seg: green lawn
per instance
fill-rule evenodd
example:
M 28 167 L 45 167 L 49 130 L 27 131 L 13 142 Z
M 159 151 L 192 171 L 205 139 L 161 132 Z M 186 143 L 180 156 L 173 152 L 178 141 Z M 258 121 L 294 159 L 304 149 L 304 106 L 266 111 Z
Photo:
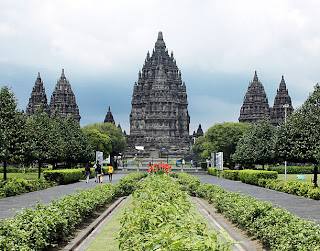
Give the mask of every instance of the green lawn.
M 305 174 L 305 178 L 307 178 L 303 181 L 304 180 L 298 180 L 297 178 L 297 174 L 287 174 L 287 181 L 294 181 L 309 182 L 313 182 L 310 180 L 313 180 L 314 176 L 313 174 Z M 284 181 L 285 179 L 285 174 L 278 174 L 278 180 L 280 180 Z M 319 176 L 318 174 L 318 178 L 319 180 Z
M 38 173 L 24 173 L 26 174 L 22 173 L 7 173 L 7 178 L 21 178 L 29 180 L 34 180 L 38 178 Z M 3 180 L 3 173 L 0 173 L 0 180 Z M 41 178 L 43 178 L 43 173 L 41 173 Z

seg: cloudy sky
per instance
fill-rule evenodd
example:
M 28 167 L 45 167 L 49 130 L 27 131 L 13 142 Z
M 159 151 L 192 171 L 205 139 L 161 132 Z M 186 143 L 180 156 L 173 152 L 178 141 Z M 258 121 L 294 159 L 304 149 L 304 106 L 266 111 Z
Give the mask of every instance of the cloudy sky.
M 189 104 L 188 108 L 191 119 L 190 133 L 197 129 L 199 122 L 205 131 L 212 125 L 226 121 L 237 122 L 243 98 L 256 70 L 267 94 L 271 107 L 283 74 L 295 109 L 302 104 L 320 78 L 319 64 L 320 52 L 320 1 L 270 0 L 227 0 L 223 1 L 207 0 L 186 0 L 182 1 L 162 0 L 92 0 L 88 1 L 78 0 L 27 0 L 0 0 L 0 85 L 11 86 L 19 102 L 19 109 L 26 108 L 38 72 L 40 72 L 49 100 L 63 67 L 75 94 L 82 118 L 81 126 L 103 121 L 109 105 L 117 123 L 129 133 L 129 118 L 133 88 L 148 51 L 152 51 L 159 31 L 163 32 L 164 40 L 169 51 L 173 51 L 184 82 L 186 83 Z

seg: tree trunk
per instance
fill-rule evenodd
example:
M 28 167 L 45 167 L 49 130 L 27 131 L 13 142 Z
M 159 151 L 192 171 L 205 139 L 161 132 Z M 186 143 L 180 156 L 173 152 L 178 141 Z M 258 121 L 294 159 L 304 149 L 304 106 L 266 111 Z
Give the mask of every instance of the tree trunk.
M 4 170 L 3 171 L 3 176 L 4 180 L 7 180 L 7 163 L 5 160 L 3 163 Z
M 42 162 L 40 161 L 37 163 L 39 164 L 38 167 L 38 179 L 42 178 L 41 177 L 41 172 Z
M 317 187 L 318 187 L 317 182 L 318 167 L 318 164 L 315 164 L 314 169 L 314 186 Z

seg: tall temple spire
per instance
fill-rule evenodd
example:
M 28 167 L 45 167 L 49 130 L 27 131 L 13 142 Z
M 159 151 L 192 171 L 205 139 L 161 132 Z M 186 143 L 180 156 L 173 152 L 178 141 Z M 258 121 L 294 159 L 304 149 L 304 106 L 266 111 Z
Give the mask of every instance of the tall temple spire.
M 104 123 L 113 123 L 115 126 L 115 123 L 113 115 L 112 115 L 110 106 L 109 105 L 108 111 L 105 118 Z
M 282 78 L 274 100 L 274 104 L 272 108 L 271 109 L 271 115 L 270 120 L 271 124 L 275 125 L 276 126 L 285 121 L 285 109 L 287 109 L 287 116 L 288 116 L 293 112 L 293 108 L 291 100 L 291 97 L 289 96 L 285 81 L 283 75 Z M 286 105 L 286 104 L 290 106 L 286 108 L 283 106 Z
M 258 79 L 257 73 L 256 70 L 253 79 L 253 81 L 249 83 L 248 89 L 243 101 L 243 104 L 240 111 L 239 122 L 248 122 L 257 123 L 264 117 L 270 117 L 270 110 L 267 97 L 263 86 L 259 80 Z
M 47 101 L 47 97 L 45 91 L 45 89 L 43 83 L 41 79 L 40 72 L 38 72 L 38 76 L 35 82 L 35 84 L 31 93 L 31 94 L 28 105 L 27 104 L 26 113 L 29 117 L 30 116 L 36 113 L 39 107 L 42 106 L 44 112 L 50 114 L 50 110 Z
M 150 156 L 151 152 L 163 153 L 162 148 L 176 156 L 183 156 L 188 153 L 189 145 L 189 130 L 190 118 L 188 112 L 188 105 L 186 87 L 182 82 L 181 77 L 181 73 L 178 68 L 172 53 L 170 57 L 163 38 L 162 32 L 159 32 L 150 60 L 146 60 L 141 72 L 141 78 L 139 72 L 139 80 L 134 85 L 132 100 L 132 108 L 130 116 L 130 135 L 127 135 L 127 144 L 128 142 L 127 156 L 135 154 L 135 146 L 144 146 L 145 152 L 145 157 Z
M 55 109 L 58 109 L 60 113 L 61 117 L 65 118 L 68 114 L 71 114 L 76 120 L 80 122 L 81 117 L 80 117 L 78 105 L 77 105 L 75 96 L 71 88 L 71 86 L 69 82 L 66 78 L 65 76 L 64 69 L 62 69 L 62 73 L 60 79 L 58 80 L 54 90 L 52 94 L 50 104 L 50 109 L 52 113 Z

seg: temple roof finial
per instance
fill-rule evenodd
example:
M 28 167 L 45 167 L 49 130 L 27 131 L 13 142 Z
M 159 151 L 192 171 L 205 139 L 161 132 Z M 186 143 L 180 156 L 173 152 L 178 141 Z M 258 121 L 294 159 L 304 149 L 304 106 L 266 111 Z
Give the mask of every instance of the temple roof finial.
M 38 72 L 38 78 L 42 78 L 40 76 L 40 72 Z
M 158 34 L 158 40 L 163 40 L 163 36 L 161 31 L 159 31 Z

